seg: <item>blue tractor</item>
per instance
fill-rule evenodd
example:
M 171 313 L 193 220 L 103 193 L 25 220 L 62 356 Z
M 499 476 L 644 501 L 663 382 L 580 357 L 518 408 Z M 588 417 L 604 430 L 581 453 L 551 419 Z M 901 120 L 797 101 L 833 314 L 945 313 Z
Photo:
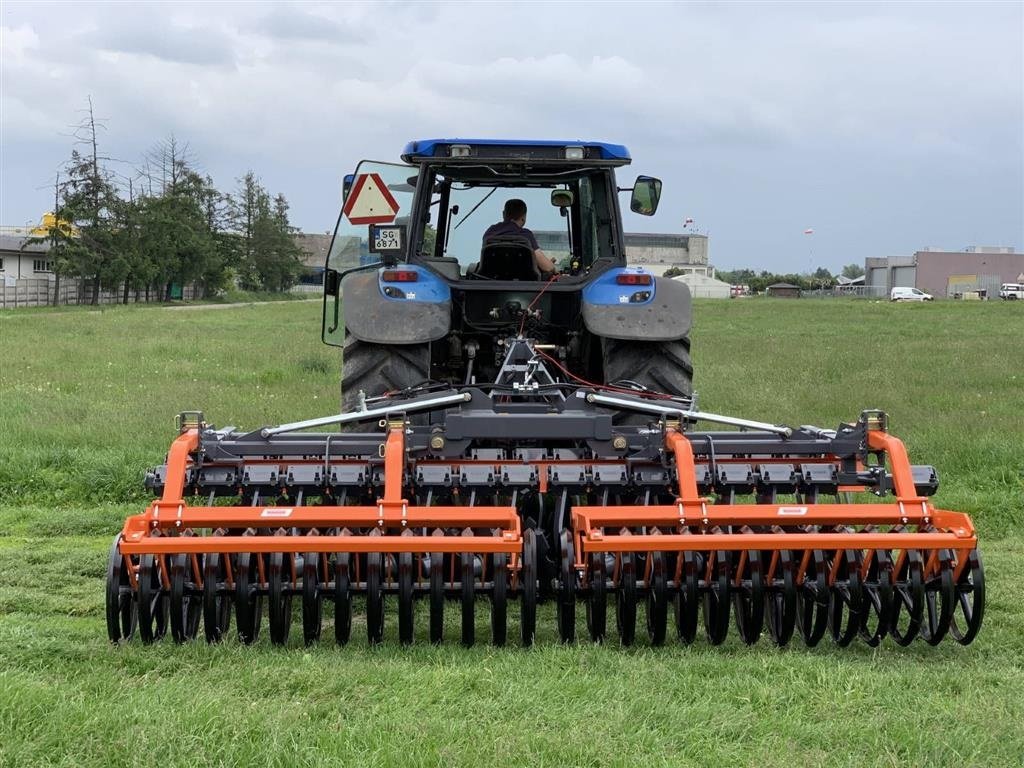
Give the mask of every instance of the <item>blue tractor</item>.
M 323 341 L 343 347 L 342 410 L 359 408 L 360 399 L 400 391 L 429 382 L 464 385 L 495 381 L 513 339 L 523 335 L 538 343 L 564 378 L 686 396 L 691 393 L 690 298 L 686 285 L 627 265 L 619 193 L 630 192 L 629 210 L 650 217 L 658 209 L 661 181 L 642 175 L 625 190 L 618 185 L 614 172 L 632 161 L 625 146 L 598 142 L 433 139 L 409 142 L 402 154 L 402 164 L 363 161 L 345 183 L 345 199 L 326 266 Z M 489 237 L 495 223 L 505 223 L 509 200 L 524 203 L 527 228 L 498 226 L 499 236 Z M 540 266 L 534 250 L 547 257 Z
M 870 410 L 834 429 L 786 426 L 701 411 L 691 390 L 689 291 L 684 285 L 626 265 L 619 192 L 629 192 L 632 213 L 653 215 L 662 184 L 644 175 L 623 191 L 614 172 L 631 161 L 625 147 L 604 143 L 449 139 L 412 142 L 398 164 L 362 162 L 349 181 L 326 267 L 323 340 L 344 347 L 341 413 L 254 429 L 214 428 L 200 412 L 184 412 L 166 462 L 146 474 L 156 498 L 143 513 L 130 516 L 112 544 L 106 582 L 106 618 L 110 641 L 190 640 L 201 630 L 210 643 L 226 638 L 232 615 L 241 642 L 257 642 L 266 613 L 271 643 L 288 644 L 294 603 L 300 603 L 303 643 L 319 642 L 325 615 L 339 645 L 352 639 L 354 606 L 365 609 L 366 640 L 384 642 L 388 602 L 397 606 L 397 641 L 442 643 L 456 604 L 461 643 L 475 643 L 480 603 L 488 609 L 490 642 L 505 645 L 511 618 L 525 647 L 535 642 L 539 602 L 553 601 L 558 639 L 575 641 L 578 604 L 583 603 L 588 637 L 604 642 L 611 611 L 620 644 L 634 644 L 641 615 L 649 644 L 694 642 L 700 623 L 710 644 L 724 643 L 733 620 L 741 641 L 818 644 L 828 632 L 835 644 L 925 641 L 971 643 L 984 618 L 984 574 L 971 519 L 930 503 L 939 483 L 933 467 L 912 465 L 883 412 Z M 842 503 L 859 493 L 872 503 Z

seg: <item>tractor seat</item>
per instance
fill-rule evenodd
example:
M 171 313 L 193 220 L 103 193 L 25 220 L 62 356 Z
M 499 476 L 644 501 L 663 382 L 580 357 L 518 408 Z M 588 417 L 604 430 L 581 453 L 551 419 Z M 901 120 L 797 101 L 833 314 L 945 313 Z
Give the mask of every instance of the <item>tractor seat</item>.
M 475 270 L 477 276 L 484 279 L 505 280 L 522 280 L 537 281 L 541 279 L 541 275 L 535 264 L 531 242 L 525 237 L 511 235 L 491 238 L 486 241 L 482 247 L 480 261 Z

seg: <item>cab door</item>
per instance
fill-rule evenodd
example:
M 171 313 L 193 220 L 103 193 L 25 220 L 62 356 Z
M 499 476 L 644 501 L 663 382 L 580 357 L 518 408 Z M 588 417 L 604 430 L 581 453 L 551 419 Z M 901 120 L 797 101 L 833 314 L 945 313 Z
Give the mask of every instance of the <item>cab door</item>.
M 362 270 L 377 268 L 384 264 L 408 261 L 414 249 L 410 239 L 413 229 L 412 208 L 418 173 L 416 166 L 363 160 L 357 167 L 354 173 L 346 176 L 343 185 L 342 205 L 324 266 L 324 291 L 322 329 L 322 340 L 329 345 L 343 346 L 345 333 L 341 302 L 341 283 L 345 275 Z

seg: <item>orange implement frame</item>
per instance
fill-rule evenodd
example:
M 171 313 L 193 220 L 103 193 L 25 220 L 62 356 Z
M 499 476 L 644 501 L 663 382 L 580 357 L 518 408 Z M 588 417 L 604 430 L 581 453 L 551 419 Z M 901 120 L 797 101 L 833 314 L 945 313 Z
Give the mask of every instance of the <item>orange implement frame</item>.
M 897 501 L 885 504 L 780 504 L 716 505 L 699 496 L 692 448 L 688 440 L 677 429 L 666 430 L 665 449 L 674 455 L 678 476 L 678 497 L 674 505 L 636 506 L 575 506 L 572 513 L 577 570 L 584 571 L 591 553 L 678 551 L 706 552 L 756 550 L 776 552 L 786 550 L 950 550 L 957 553 L 956 579 L 968 561 L 968 553 L 978 545 L 972 522 L 966 514 L 935 509 L 915 488 L 911 467 L 903 442 L 880 430 L 867 431 L 869 450 L 887 454 Z M 722 526 L 740 527 L 743 533 L 722 532 Z M 654 533 L 632 532 L 636 528 L 654 529 Z M 805 527 L 829 529 L 808 531 Z M 756 527 L 763 532 L 749 532 Z
M 162 497 L 151 504 L 144 513 L 126 519 L 119 548 L 123 555 L 164 555 L 174 553 L 260 553 L 351 552 L 413 553 L 446 552 L 508 553 L 511 568 L 516 569 L 522 548 L 522 534 L 519 516 L 513 506 L 412 506 L 401 492 L 406 461 L 403 425 L 389 425 L 386 441 L 381 445 L 384 462 L 384 493 L 375 506 L 188 506 L 182 498 L 190 457 L 199 447 L 199 430 L 188 429 L 175 440 L 168 455 L 168 469 Z M 194 535 L 196 529 L 283 528 L 300 528 L 317 535 Z M 417 529 L 469 528 L 495 530 L 493 535 L 434 536 L 415 533 Z M 321 534 L 324 529 L 370 528 L 380 535 L 366 536 Z

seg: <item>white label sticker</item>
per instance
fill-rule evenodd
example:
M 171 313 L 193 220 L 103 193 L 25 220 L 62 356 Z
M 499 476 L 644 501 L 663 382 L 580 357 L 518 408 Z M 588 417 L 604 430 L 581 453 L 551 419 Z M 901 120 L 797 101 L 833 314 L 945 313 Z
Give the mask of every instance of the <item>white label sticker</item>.
M 807 514 L 808 508 L 804 506 L 798 507 L 779 507 L 777 513 L 779 516 L 802 516 Z
M 265 508 L 261 513 L 261 518 L 286 518 L 291 516 L 293 509 L 291 508 Z

